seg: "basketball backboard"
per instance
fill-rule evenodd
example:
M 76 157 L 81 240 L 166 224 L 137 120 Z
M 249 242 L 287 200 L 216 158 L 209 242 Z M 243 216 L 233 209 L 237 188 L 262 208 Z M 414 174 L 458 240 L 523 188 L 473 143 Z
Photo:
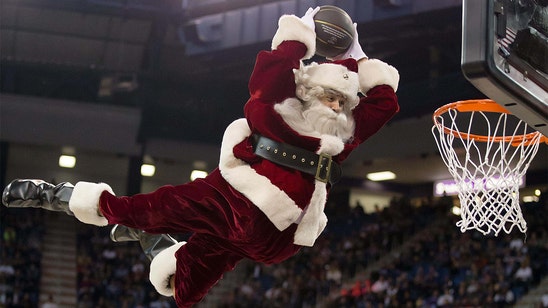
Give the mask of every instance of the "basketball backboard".
M 503 106 L 513 114 L 526 122 L 533 128 L 548 136 L 548 1 L 544 0 L 463 0 L 462 47 L 461 67 L 466 78 L 477 88 L 488 97 Z

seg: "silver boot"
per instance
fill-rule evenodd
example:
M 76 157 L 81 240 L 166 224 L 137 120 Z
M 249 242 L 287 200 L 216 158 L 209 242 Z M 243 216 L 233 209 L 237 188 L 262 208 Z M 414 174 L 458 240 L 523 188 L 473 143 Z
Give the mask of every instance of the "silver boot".
M 115 242 L 138 241 L 144 253 L 150 261 L 159 253 L 163 250 L 179 242 L 167 234 L 152 234 L 138 229 L 132 228 L 117 224 L 111 229 L 110 236 L 111 240 Z
M 62 183 L 55 185 L 42 180 L 28 179 L 18 179 L 13 181 L 4 188 L 2 195 L 2 202 L 6 207 L 13 208 L 41 208 L 53 211 L 62 211 L 72 216 L 75 216 L 69 208 L 69 201 L 72 195 L 74 186 L 67 182 Z

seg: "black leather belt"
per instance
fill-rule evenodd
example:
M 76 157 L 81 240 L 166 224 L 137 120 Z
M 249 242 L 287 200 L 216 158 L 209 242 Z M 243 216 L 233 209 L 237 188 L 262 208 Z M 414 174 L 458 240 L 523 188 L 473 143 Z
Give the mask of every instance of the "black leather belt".
M 341 167 L 335 162 L 333 162 L 331 156 L 326 154 L 318 154 L 284 143 L 280 143 L 260 135 L 255 134 L 250 137 L 253 144 L 255 154 L 261 157 L 280 165 L 298 170 L 314 176 L 318 180 L 325 183 L 329 182 L 332 185 L 339 181 L 342 175 Z

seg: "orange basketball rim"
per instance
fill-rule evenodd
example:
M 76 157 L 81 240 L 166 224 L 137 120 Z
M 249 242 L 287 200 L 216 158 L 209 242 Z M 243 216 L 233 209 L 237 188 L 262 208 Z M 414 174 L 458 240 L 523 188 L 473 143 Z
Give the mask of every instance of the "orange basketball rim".
M 436 110 L 433 115 L 433 121 L 436 126 L 443 129 L 444 133 L 468 140 L 474 140 L 482 142 L 509 142 L 513 145 L 529 145 L 534 142 L 544 143 L 548 144 L 548 138 L 537 131 L 532 132 L 524 135 L 494 136 L 489 136 L 460 132 L 447 127 L 440 123 L 439 120 L 441 116 L 450 110 L 456 110 L 459 112 L 486 112 L 511 114 L 507 109 L 494 101 L 489 99 L 476 99 L 472 100 L 458 101 L 444 105 Z M 537 137 L 541 134 L 540 138 Z

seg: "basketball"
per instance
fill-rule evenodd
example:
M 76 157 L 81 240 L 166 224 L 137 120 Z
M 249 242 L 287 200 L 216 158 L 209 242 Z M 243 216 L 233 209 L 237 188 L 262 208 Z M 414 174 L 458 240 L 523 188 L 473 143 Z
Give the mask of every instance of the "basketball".
M 343 10 L 337 7 L 328 5 L 325 5 L 320 7 L 314 18 L 316 37 L 316 54 L 325 57 L 333 57 L 346 51 L 352 43 L 353 39 L 354 29 L 353 22 L 349 15 Z

